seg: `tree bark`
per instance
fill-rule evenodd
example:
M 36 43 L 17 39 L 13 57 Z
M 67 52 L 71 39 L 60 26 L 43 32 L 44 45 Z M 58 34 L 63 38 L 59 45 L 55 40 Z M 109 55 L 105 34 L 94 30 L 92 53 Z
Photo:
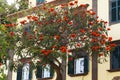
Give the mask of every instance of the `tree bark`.
M 10 59 L 9 60 L 8 67 L 8 71 L 7 80 L 12 80 L 12 70 L 10 70 L 10 65 L 12 64 L 13 58 L 13 50 L 9 50 L 8 54 L 9 54 Z

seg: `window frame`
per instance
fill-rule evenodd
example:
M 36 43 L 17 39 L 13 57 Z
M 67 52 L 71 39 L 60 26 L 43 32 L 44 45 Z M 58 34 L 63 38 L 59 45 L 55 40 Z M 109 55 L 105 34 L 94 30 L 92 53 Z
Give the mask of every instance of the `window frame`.
M 43 79 L 43 80 L 45 79 L 45 80 L 47 80 L 47 79 L 52 79 L 54 74 L 53 68 L 50 66 L 50 77 L 43 77 L 43 71 L 45 67 L 44 65 L 41 65 L 41 64 L 37 66 L 37 69 L 36 70 L 38 71 L 38 73 L 36 72 L 36 78 L 37 80 L 42 80 Z M 38 71 L 38 68 L 39 68 L 39 71 Z M 48 64 L 49 65 L 49 64 Z M 39 73 L 39 74 L 38 74 Z
M 89 57 L 85 51 L 86 50 L 80 49 L 78 51 L 74 50 L 72 52 L 73 55 L 69 55 L 68 57 L 69 58 L 67 59 L 72 58 L 72 60 L 68 60 L 68 75 L 72 77 L 79 76 L 87 75 L 89 71 Z M 74 74 L 74 60 L 78 58 L 84 58 L 84 73 Z M 87 63 L 86 64 L 86 62 L 87 62 Z M 72 70 L 72 71 L 71 72 L 71 70 Z
M 120 8 L 120 5 L 119 7 L 117 3 L 118 0 L 113 0 L 109 0 L 109 19 L 110 25 L 115 24 L 119 22 L 120 22 L 120 19 L 117 18 L 119 18 L 118 15 L 118 7 Z M 112 21 L 112 8 L 113 10 L 112 6 L 112 2 L 114 2 L 115 1 L 116 5 L 115 9 L 116 7 L 116 20 L 114 21 Z
M 113 69 L 112 66 L 112 52 L 110 52 L 110 69 L 106 71 L 111 72 L 116 72 L 120 71 L 120 68 Z M 116 41 L 114 41 L 111 43 L 120 44 L 120 40 Z M 120 45 L 118 45 L 115 47 L 119 46 L 120 48 Z

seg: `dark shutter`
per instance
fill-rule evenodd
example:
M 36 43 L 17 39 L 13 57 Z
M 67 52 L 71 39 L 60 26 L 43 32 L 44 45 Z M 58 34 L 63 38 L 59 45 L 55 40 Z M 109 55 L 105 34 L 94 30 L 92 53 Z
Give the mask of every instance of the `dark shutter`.
M 17 80 L 21 80 L 22 78 L 22 66 L 18 66 L 17 71 Z
M 68 74 L 74 74 L 74 60 L 72 59 L 73 60 L 68 60 Z M 70 56 L 67 58 L 72 58 Z
M 87 73 L 88 73 L 89 66 L 88 57 L 89 56 L 85 56 L 84 59 L 84 72 Z
M 32 69 L 30 64 L 29 76 L 29 80 L 32 80 L 32 73 L 33 69 Z
M 42 78 L 42 66 L 37 66 L 36 78 Z
M 50 77 L 53 77 L 54 73 L 54 69 L 50 66 Z

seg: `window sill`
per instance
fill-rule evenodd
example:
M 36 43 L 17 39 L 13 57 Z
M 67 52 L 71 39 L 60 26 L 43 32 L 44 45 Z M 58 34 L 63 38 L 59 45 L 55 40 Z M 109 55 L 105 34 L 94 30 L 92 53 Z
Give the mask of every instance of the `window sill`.
M 37 78 L 37 80 L 45 80 L 52 79 L 54 77 L 51 77 L 47 78 Z
M 88 74 L 88 71 L 87 73 L 77 74 L 67 74 L 72 77 L 79 76 L 84 76 Z
M 106 71 L 110 72 L 120 72 L 120 68 L 116 69 L 112 69 Z

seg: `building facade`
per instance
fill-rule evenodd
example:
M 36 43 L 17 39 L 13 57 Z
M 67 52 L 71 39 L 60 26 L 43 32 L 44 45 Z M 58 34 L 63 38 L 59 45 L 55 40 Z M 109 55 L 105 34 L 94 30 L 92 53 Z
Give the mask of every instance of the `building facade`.
M 99 16 L 99 18 L 104 20 L 108 22 L 107 27 L 111 28 L 111 29 L 108 33 L 109 36 L 112 36 L 113 40 L 113 42 L 117 44 L 118 45 L 113 52 L 111 52 L 109 56 L 106 57 L 106 60 L 108 61 L 101 63 L 103 64 L 98 63 L 95 56 L 92 57 L 88 60 L 86 56 L 82 57 L 78 59 L 74 60 L 75 61 L 70 63 L 73 63 L 74 68 L 69 67 L 69 65 L 67 66 L 66 73 L 66 80 L 120 80 L 120 44 L 119 46 L 120 42 L 120 0 L 78 0 L 78 3 L 81 4 L 89 4 L 88 10 L 89 9 L 93 9 L 96 13 L 97 16 Z M 43 79 L 48 80 L 50 77 L 50 80 L 55 80 L 55 73 L 53 77 L 53 73 L 51 72 L 51 68 L 49 65 L 45 66 L 49 69 L 44 69 L 40 67 L 38 67 L 38 73 L 35 72 L 34 69 L 31 73 L 30 70 L 30 65 L 26 63 L 21 70 L 16 73 L 17 72 L 13 72 L 13 80 L 37 80 L 37 79 L 41 80 Z M 33 7 L 42 5 L 42 3 L 51 3 L 59 5 L 61 3 L 63 3 L 68 0 L 35 0 L 29 0 L 29 1 L 30 6 L 28 7 Z M 26 18 L 24 14 L 23 16 L 18 19 L 18 22 Z M 21 13 L 20 12 L 16 13 L 15 14 L 17 14 Z M 11 16 L 14 15 L 14 14 L 9 15 Z M 69 0 L 71 1 L 73 0 Z M 36 75 L 37 74 L 37 77 Z

